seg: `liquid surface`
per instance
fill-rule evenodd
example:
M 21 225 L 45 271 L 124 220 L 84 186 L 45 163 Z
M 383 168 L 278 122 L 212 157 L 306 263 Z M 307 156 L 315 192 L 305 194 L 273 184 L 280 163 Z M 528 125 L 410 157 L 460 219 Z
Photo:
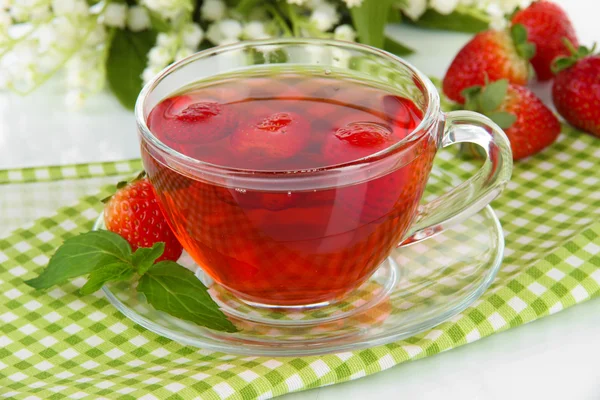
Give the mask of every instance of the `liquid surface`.
M 153 109 L 148 118 L 148 127 L 162 142 L 181 153 L 202 161 L 233 168 L 260 170 L 289 170 L 318 168 L 356 160 L 390 147 L 410 134 L 421 121 L 422 113 L 411 101 L 359 82 L 328 77 L 311 77 L 295 74 L 283 74 L 275 77 L 249 77 L 241 81 L 237 79 L 223 80 L 201 88 L 191 88 L 186 92 L 163 101 Z
M 270 305 L 305 305 L 339 298 L 366 280 L 404 236 L 414 218 L 431 166 L 436 145 L 429 135 L 423 135 L 412 147 L 418 156 L 409 164 L 374 179 L 367 176 L 358 184 L 314 190 L 263 191 L 228 187 L 187 177 L 170 168 L 143 143 L 142 159 L 170 225 L 185 248 L 199 265 L 218 282 L 244 300 Z M 276 77 L 259 76 L 225 80 L 201 87 L 193 87 L 160 103 L 149 115 L 148 126 L 159 139 L 179 152 L 206 162 L 229 167 L 263 170 L 292 170 L 317 168 L 352 161 L 382 150 L 405 138 L 420 122 L 421 112 L 411 101 L 351 80 L 288 74 Z

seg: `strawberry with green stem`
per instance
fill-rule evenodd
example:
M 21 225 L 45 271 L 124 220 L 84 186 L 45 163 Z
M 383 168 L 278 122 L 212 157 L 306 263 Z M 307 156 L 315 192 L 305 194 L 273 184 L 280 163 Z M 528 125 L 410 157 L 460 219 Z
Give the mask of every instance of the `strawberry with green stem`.
M 554 114 L 527 88 L 511 84 L 507 80 L 503 79 L 480 86 L 478 85 L 463 90 L 462 94 L 466 99 L 465 108 L 484 114 L 498 124 L 505 132 L 510 141 L 514 160 L 523 159 L 539 152 L 553 143 L 560 133 L 561 129 L 560 123 Z
M 559 5 L 549 1 L 536 1 L 526 8 L 515 13 L 511 20 L 513 24 L 523 24 L 527 30 L 528 36 L 528 40 L 536 45 L 536 52 L 533 58 L 531 59 L 531 63 L 536 73 L 538 80 L 543 81 L 549 80 L 555 75 L 551 69 L 552 63 L 557 57 L 569 55 L 569 50 L 563 43 L 563 39 L 566 38 L 576 46 L 578 46 L 578 40 L 573 26 L 566 13 Z
M 529 61 L 534 55 L 536 50 L 535 45 L 527 40 L 527 32 L 524 26 L 520 24 L 514 24 L 510 30 L 504 31 L 497 31 L 491 30 L 479 33 L 464 47 L 460 51 L 454 59 L 443 80 L 443 91 L 451 99 L 460 103 L 465 102 L 461 91 L 475 85 L 484 85 L 486 75 L 492 81 L 506 79 L 511 83 L 517 85 L 525 85 L 531 75 L 531 66 Z
M 128 182 L 119 182 L 115 194 L 103 200 L 105 204 L 104 213 L 104 220 L 107 229 L 118 234 L 127 240 L 133 251 L 140 247 L 151 247 L 156 243 L 161 242 L 165 244 L 165 251 L 157 261 L 168 260 L 176 261 L 181 255 L 183 249 L 167 222 L 159 205 L 151 183 L 143 172 L 134 179 Z
M 572 55 L 556 59 L 553 65 L 553 70 L 556 74 L 553 86 L 552 94 L 554 105 L 561 116 L 572 125 L 600 138 L 600 54 L 594 54 L 596 46 L 594 45 L 591 49 L 581 46 L 577 48 L 567 39 L 563 41 Z

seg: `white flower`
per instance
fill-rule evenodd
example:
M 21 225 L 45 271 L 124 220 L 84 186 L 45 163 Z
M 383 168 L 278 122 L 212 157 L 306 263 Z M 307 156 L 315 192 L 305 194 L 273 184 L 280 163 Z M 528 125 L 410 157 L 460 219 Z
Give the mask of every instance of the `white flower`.
M 75 5 L 72 11 L 72 14 L 77 15 L 84 16 L 88 15 L 90 10 L 86 0 L 80 0 L 76 1 Z
M 15 21 L 20 22 L 26 21 L 29 17 L 30 12 L 27 8 L 22 6 L 23 5 L 15 5 L 10 8 L 9 12 L 11 16 Z
M 210 21 L 217 21 L 221 19 L 225 16 L 226 8 L 225 3 L 221 0 L 205 0 L 200 10 L 203 19 Z
M 87 38 L 86 43 L 90 46 L 96 46 L 104 43 L 107 37 L 106 30 L 106 29 L 103 25 L 99 24 L 98 24 L 90 33 L 88 37 Z
M 243 30 L 243 34 L 244 38 L 251 40 L 257 40 L 269 38 L 269 36 L 265 30 L 265 23 L 258 21 L 252 21 L 245 24 Z
M 491 20 L 489 26 L 492 30 L 500 31 L 504 30 L 508 26 L 508 22 L 506 18 L 503 16 L 501 17 L 495 17 L 491 18 Z
M 129 8 L 127 16 L 127 26 L 131 31 L 135 32 L 142 31 L 151 27 L 151 23 L 150 17 L 148 12 L 145 7 L 139 6 L 133 6 Z
M 310 21 L 314 24 L 317 29 L 324 32 L 329 30 L 338 22 L 339 18 L 335 6 L 328 3 L 322 3 L 314 9 L 310 17 Z
M 208 40 L 217 45 L 222 45 L 237 42 L 243 30 L 240 22 L 232 19 L 223 19 L 225 20 L 218 21 L 209 26 L 206 36 L 207 36 Z
M 151 10 L 164 17 L 172 20 L 176 18 L 184 12 L 187 11 L 192 11 L 193 7 L 190 0 L 141 0 L 141 3 Z
M 424 14 L 427 8 L 427 0 L 408 0 L 408 4 L 403 8 L 404 13 L 413 20 L 416 20 Z
M 532 0 L 504 0 L 502 1 L 498 1 L 498 6 L 503 10 L 505 14 L 509 14 L 513 12 L 517 7 L 519 7 L 523 9 L 529 6 L 532 2 Z
M 430 0 L 431 2 L 430 6 L 436 11 L 444 15 L 448 15 L 452 13 L 458 4 L 460 0 Z
M 362 1 L 364 0 L 344 0 L 348 8 L 356 7 L 360 7 L 362 5 Z
M 37 33 L 40 51 L 46 51 L 49 49 L 54 47 L 68 51 L 77 44 L 77 42 L 83 33 L 78 25 L 76 25 L 77 21 L 65 16 L 61 16 L 53 19 L 50 23 L 41 25 L 38 29 Z
M 155 66 L 161 68 L 165 66 L 172 61 L 173 57 L 172 53 L 167 48 L 156 46 L 150 49 L 148 54 L 149 66 Z
M 353 26 L 346 24 L 345 24 L 338 26 L 334 31 L 334 38 L 337 40 L 349 41 L 351 42 L 355 41 L 356 37 L 356 33 L 352 27 Z
M 122 28 L 126 27 L 127 11 L 128 8 L 126 4 L 113 3 L 109 3 L 106 7 L 104 13 L 104 25 Z
M 183 27 L 181 32 L 184 45 L 188 48 L 192 50 L 196 50 L 204 37 L 204 33 L 202 29 L 198 24 L 194 23 L 188 23 Z
M 174 51 L 179 45 L 179 39 L 177 34 L 173 33 L 159 33 L 157 36 L 157 40 L 156 42 L 157 46 L 163 47 L 168 49 L 172 49 Z
M 46 20 L 50 17 L 51 17 L 51 13 L 50 8 L 48 5 L 42 5 L 32 9 L 30 12 L 29 18 L 30 22 L 34 22 Z
M 54 14 L 59 16 L 72 14 L 77 5 L 76 6 L 77 0 L 51 0 L 51 6 Z
M 184 48 L 179 49 L 176 54 L 175 57 L 175 61 L 178 61 L 187 57 L 195 53 L 194 52 L 194 51 L 186 47 L 182 47 Z
M 300 6 L 304 4 L 306 0 L 287 0 L 287 3 L 290 4 L 298 5 Z
M 148 82 L 156 76 L 162 69 L 163 68 L 152 67 L 149 67 L 145 68 L 142 74 L 142 80 L 146 83 Z

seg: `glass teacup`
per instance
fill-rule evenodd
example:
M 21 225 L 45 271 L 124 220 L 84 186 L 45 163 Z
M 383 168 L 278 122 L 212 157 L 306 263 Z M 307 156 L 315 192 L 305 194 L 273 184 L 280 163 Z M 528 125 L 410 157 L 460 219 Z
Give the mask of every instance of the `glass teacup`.
M 483 115 L 465 111 L 441 113 L 438 93 L 431 81 L 402 59 L 380 50 L 359 44 L 317 39 L 279 39 L 223 46 L 201 52 L 170 66 L 144 88 L 136 104 L 136 116 L 140 134 L 143 163 L 170 225 L 187 252 L 213 280 L 245 303 L 265 307 L 311 307 L 328 304 L 343 297 L 368 279 L 396 246 L 423 240 L 481 210 L 502 191 L 511 174 L 512 160 L 509 142 L 500 128 Z M 226 79 L 242 91 L 258 72 L 272 76 L 326 77 L 329 81 L 338 79 L 380 88 L 388 96 L 407 100 L 419 113 L 419 123 L 393 144 L 366 156 L 330 165 L 312 165 L 282 169 L 257 167 L 256 160 L 237 158 L 235 167 L 217 158 L 198 156 L 156 134 L 148 122 L 151 111 L 166 98 L 195 84 Z M 455 143 L 473 143 L 479 145 L 487 157 L 482 168 L 469 180 L 436 200 L 424 205 L 419 205 L 437 150 Z M 326 98 L 327 90 L 319 95 Z M 326 114 L 323 119 L 335 118 Z

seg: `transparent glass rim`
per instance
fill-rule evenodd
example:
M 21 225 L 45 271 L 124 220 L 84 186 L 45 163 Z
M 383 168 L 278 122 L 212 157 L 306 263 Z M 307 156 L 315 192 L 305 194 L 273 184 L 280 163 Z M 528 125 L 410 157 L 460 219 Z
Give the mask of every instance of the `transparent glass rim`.
M 263 40 L 245 41 L 233 44 L 215 47 L 201 51 L 174 63 L 159 73 L 144 86 L 137 99 L 134 110 L 137 125 L 142 141 L 149 144 L 177 164 L 184 166 L 186 170 L 205 172 L 211 175 L 218 175 L 243 177 L 248 176 L 265 178 L 285 175 L 286 179 L 302 178 L 309 174 L 312 178 L 316 175 L 333 174 L 338 175 L 346 171 L 353 171 L 359 166 L 383 159 L 391 155 L 400 153 L 411 144 L 430 132 L 431 128 L 440 119 L 440 98 L 435 86 L 428 77 L 423 74 L 411 64 L 403 59 L 389 52 L 363 44 L 329 39 L 311 38 L 279 38 Z M 147 125 L 144 113 L 144 107 L 149 96 L 165 77 L 184 66 L 204 58 L 247 48 L 263 46 L 284 46 L 286 45 L 304 45 L 329 46 L 358 51 L 371 54 L 395 63 L 398 67 L 409 70 L 418 80 L 414 85 L 420 85 L 425 96 L 426 106 L 423 119 L 417 127 L 402 140 L 387 148 L 366 157 L 335 165 L 303 170 L 254 170 L 222 166 L 198 160 L 176 151 L 158 139 L 151 131 Z

